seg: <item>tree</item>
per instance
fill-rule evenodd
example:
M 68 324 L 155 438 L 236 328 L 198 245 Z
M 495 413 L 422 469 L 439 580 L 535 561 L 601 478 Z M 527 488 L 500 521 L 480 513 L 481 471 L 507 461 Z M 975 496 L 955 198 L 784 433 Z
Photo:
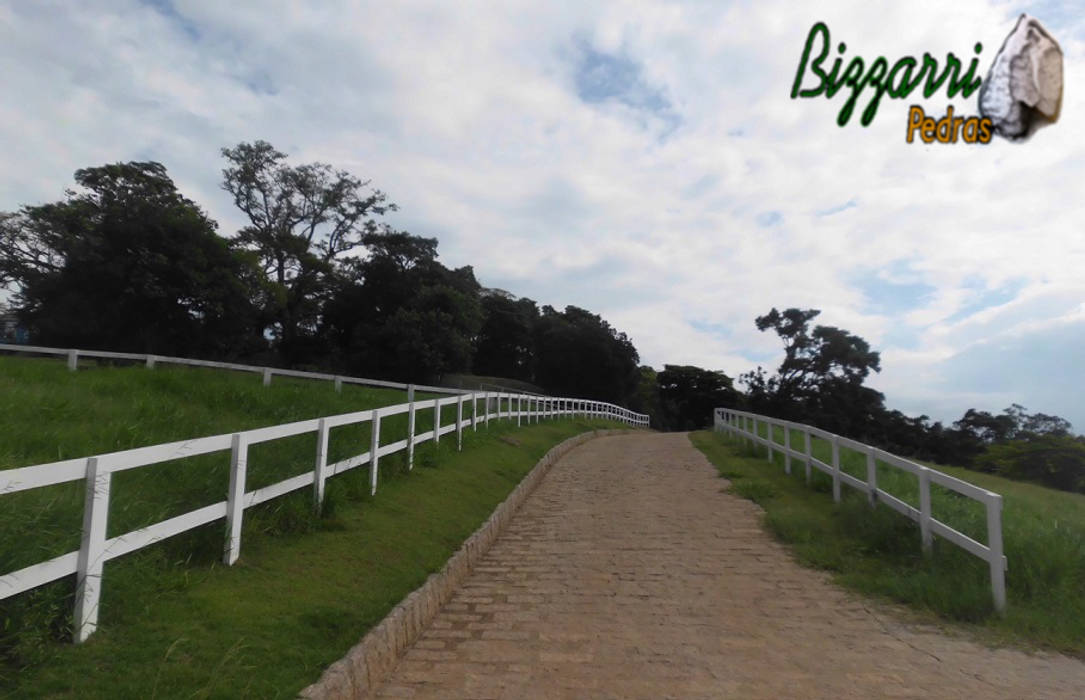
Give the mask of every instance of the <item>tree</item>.
M 535 382 L 552 394 L 577 396 L 623 404 L 636 392 L 639 376 L 638 367 L 639 357 L 633 344 L 625 334 L 617 331 L 598 315 L 574 306 L 569 306 L 561 313 L 549 306 L 544 306 L 536 325 L 535 338 L 537 364 Z
M 481 303 L 484 319 L 476 340 L 473 365 L 475 372 L 482 375 L 502 377 L 531 381 L 534 375 L 536 360 L 536 351 L 533 331 L 540 315 L 535 301 L 525 298 L 518 298 L 501 290 L 483 290 Z
M 334 286 L 335 261 L 343 254 L 363 245 L 366 237 L 384 231 L 371 217 L 396 209 L 379 190 L 365 191 L 369 183 L 321 162 L 289 167 L 285 162 L 286 156 L 266 142 L 258 140 L 220 151 L 229 163 L 223 171 L 222 187 L 233 196 L 234 202 L 250 221 L 238 234 L 236 244 L 255 253 L 274 290 L 271 314 L 274 319 L 273 330 L 281 353 L 288 362 L 295 362 L 307 353 L 304 347 L 317 331 L 322 304 Z
M 249 299 L 259 294 L 259 281 L 251 260 L 230 250 L 227 242 L 216 234 L 216 225 L 198 206 L 178 193 L 164 166 L 155 162 L 129 162 L 79 170 L 74 175 L 83 192 L 67 191 L 65 200 L 39 206 L 24 206 L 16 213 L 0 216 L 0 281 L 15 283 L 17 314 L 38 343 L 84 348 L 180 355 L 238 356 L 259 348 L 258 317 Z
M 1014 440 L 990 446 L 976 461 L 977 468 L 1011 478 L 1032 481 L 1063 490 L 1085 493 L 1085 438 L 1047 433 L 1031 435 L 1028 439 Z
M 880 394 L 861 385 L 871 371 L 880 372 L 880 357 L 864 339 L 839 328 L 818 325 L 811 332 L 809 323 L 820 314 L 819 310 L 790 308 L 782 312 L 774 308 L 769 313 L 756 319 L 757 328 L 762 331 L 773 328 L 784 344 L 785 357 L 774 376 L 767 376 L 760 367 L 754 372 L 744 374 L 740 379 L 749 389 L 749 398 L 753 409 L 790 419 L 798 419 L 817 415 L 823 424 L 827 421 L 853 429 L 858 425 L 869 426 L 871 417 L 882 409 Z
M 665 365 L 663 371 L 658 374 L 657 378 L 663 414 L 661 422 L 665 428 L 673 430 L 694 430 L 713 424 L 713 410 L 719 407 L 734 408 L 739 398 L 730 377 L 719 371 L 712 371 L 693 366 Z
M 652 426 L 658 429 L 668 429 L 668 425 L 664 415 L 658 380 L 658 374 L 651 366 L 643 365 L 639 369 L 639 376 L 636 391 L 629 403 L 629 408 L 636 412 L 648 415 Z
M 980 411 L 970 408 L 965 413 L 962 418 L 954 423 L 954 427 L 972 436 L 979 445 L 987 445 L 1005 441 L 1012 438 L 1017 430 L 1018 418 L 1011 413 L 1007 412 L 997 416 L 985 411 Z
M 436 261 L 436 241 L 398 232 L 384 234 L 368 234 L 365 239 L 369 254 L 367 258 L 351 260 L 343 266 L 344 272 L 325 308 L 326 335 L 336 348 L 340 363 L 350 372 L 405 381 L 435 381 L 444 373 L 465 371 L 470 368 L 474 339 L 482 323 L 482 313 L 478 296 L 480 288 L 470 267 L 450 270 Z

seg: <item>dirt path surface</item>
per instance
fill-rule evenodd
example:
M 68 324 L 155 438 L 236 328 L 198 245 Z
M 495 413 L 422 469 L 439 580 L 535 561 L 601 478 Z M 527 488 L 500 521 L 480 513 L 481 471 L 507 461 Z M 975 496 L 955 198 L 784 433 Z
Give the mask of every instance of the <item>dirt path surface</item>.
M 991 649 L 926 628 L 905 625 L 893 612 L 842 592 L 821 573 L 800 567 L 759 525 L 759 507 L 721 490 L 726 484 L 684 434 L 636 434 L 593 440 L 567 454 L 548 474 L 483 560 L 378 690 L 378 697 L 455 698 L 1014 698 L 1085 698 L 1085 664 L 1070 658 Z

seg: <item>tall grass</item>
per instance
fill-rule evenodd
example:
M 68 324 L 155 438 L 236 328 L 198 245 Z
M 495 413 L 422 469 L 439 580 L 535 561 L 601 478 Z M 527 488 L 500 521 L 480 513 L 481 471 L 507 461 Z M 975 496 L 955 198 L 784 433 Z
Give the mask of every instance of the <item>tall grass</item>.
M 1085 658 L 1085 496 L 941 465 L 935 468 L 1003 495 L 1003 540 L 1008 563 L 1007 580 L 1008 604 L 1004 616 L 994 612 L 987 563 L 936 536 L 931 556 L 923 556 L 918 525 L 882 504 L 871 508 L 865 495 L 842 485 L 842 503 L 833 503 L 831 478 L 815 469 L 807 486 L 802 463 L 792 459 L 792 475 L 784 474 L 784 456 L 777 451 L 771 464 L 763 447 L 750 447 L 716 432 L 694 433 L 692 440 L 732 483 L 732 491 L 756 502 L 765 509 L 764 523 L 776 537 L 790 544 L 800 562 L 835 573 L 835 580 L 852 589 L 905 604 L 938 618 L 968 625 L 989 640 L 1054 649 Z M 987 542 L 985 511 L 982 504 L 932 484 L 932 514 L 937 519 L 979 541 Z M 918 482 L 915 476 L 879 461 L 877 477 L 880 489 L 918 507 Z M 866 480 L 866 455 L 841 449 L 841 469 Z M 813 440 L 813 455 L 828 463 L 831 448 L 822 440 Z M 801 436 L 796 430 L 791 436 L 793 448 L 801 448 Z M 777 428 L 774 440 L 783 442 L 782 429 Z

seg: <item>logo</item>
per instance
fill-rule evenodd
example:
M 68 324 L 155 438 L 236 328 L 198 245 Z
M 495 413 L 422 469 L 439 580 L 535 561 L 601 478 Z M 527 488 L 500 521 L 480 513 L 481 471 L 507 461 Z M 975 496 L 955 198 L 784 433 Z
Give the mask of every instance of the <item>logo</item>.
M 983 50 L 982 43 L 976 42 L 967 68 L 962 75 L 962 61 L 953 52 L 947 52 L 942 63 L 928 51 L 920 59 L 905 55 L 892 64 L 882 55 L 868 63 L 856 55 L 843 67 L 847 45 L 842 40 L 836 47 L 836 55 L 827 71 L 825 65 L 832 50 L 829 27 L 823 22 L 816 22 L 808 32 L 791 91 L 791 99 L 824 97 L 831 100 L 846 87 L 846 96 L 836 118 L 840 128 L 847 125 L 861 96 L 866 92 L 868 99 L 858 120 L 864 128 L 873 122 L 883 98 L 905 100 L 920 87 L 923 98 L 931 99 L 944 87 L 947 98 L 968 98 L 978 91 L 978 115 L 954 115 L 954 105 L 949 105 L 941 118 L 928 117 L 921 104 L 912 104 L 907 108 L 905 140 L 909 143 L 919 140 L 925 143 L 989 143 L 994 133 L 1011 140 L 1025 139 L 1038 128 L 1057 120 L 1062 96 L 1062 53 L 1059 45 L 1037 19 L 1022 14 L 994 58 L 985 78 L 978 77 L 979 58 Z

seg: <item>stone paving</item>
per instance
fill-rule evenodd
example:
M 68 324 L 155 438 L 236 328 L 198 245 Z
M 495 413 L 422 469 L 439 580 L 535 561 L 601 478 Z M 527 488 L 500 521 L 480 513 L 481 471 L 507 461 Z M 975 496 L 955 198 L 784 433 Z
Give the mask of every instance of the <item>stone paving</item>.
M 988 648 L 930 627 L 911 625 L 892 610 L 841 591 L 822 573 L 801 567 L 759 526 L 759 507 L 721 490 L 726 484 L 684 434 L 639 434 L 595 439 L 571 451 L 556 464 L 463 585 L 404 656 L 376 695 L 383 698 L 963 698 L 1085 698 L 1085 664 L 1069 658 Z

